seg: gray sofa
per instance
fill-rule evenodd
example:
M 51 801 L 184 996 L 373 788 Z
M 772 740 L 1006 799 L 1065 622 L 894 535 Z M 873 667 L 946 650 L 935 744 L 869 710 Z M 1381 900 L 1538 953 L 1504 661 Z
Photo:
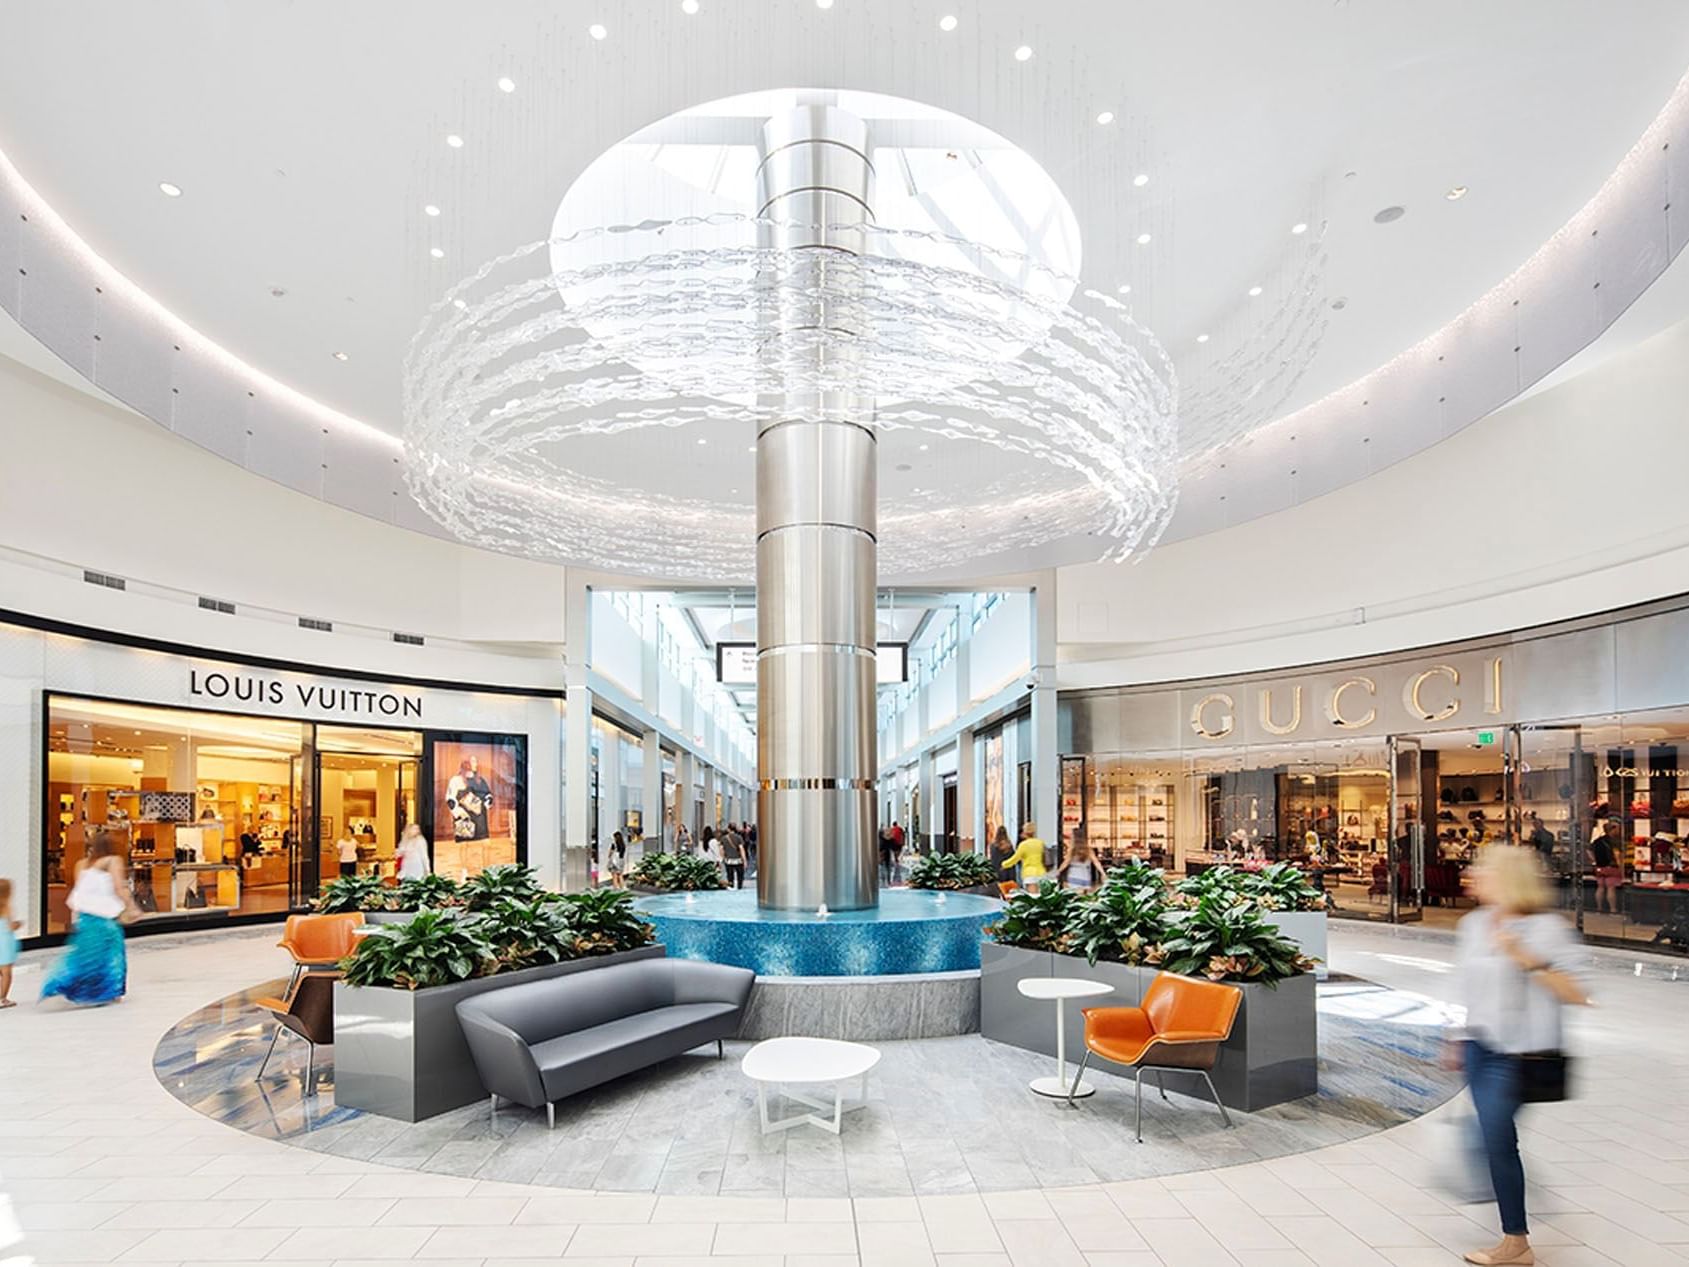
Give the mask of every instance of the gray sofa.
M 555 1124 L 555 1103 L 567 1096 L 715 1041 L 737 1034 L 756 976 L 748 969 L 689 960 L 660 958 L 604 966 L 580 973 L 493 990 L 459 1002 L 455 1009 L 477 1070 L 496 1111 L 500 1098 L 535 1108 L 546 1105 L 549 1123 Z

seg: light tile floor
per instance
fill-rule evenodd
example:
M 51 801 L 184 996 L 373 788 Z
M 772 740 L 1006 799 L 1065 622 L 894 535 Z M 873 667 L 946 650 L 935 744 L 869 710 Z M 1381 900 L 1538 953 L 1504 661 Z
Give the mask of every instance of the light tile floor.
M 354 1264 L 411 1260 L 492 1267 L 560 1257 L 579 1267 L 1108 1267 L 1429 1267 L 1495 1237 L 1492 1207 L 1456 1205 L 1435 1186 L 1452 1107 L 1373 1135 L 1295 1155 L 1148 1178 L 1053 1189 L 855 1198 L 587 1193 L 408 1170 L 308 1151 L 241 1133 L 196 1113 L 165 1092 L 150 1070 L 154 1044 L 178 1018 L 253 981 L 269 956 L 270 933 L 159 940 L 135 948 L 129 1001 L 92 1012 L 28 1005 L 0 1014 L 0 1179 L 24 1236 L 0 1209 L 0 1261 L 66 1265 L 88 1262 Z M 1689 1267 L 1689 1103 L 1677 1094 L 1689 1064 L 1689 984 L 1671 981 L 1674 965 L 1603 952 L 1598 1007 L 1578 1017 L 1578 1099 L 1528 1110 L 1523 1132 L 1538 1260 L 1547 1267 Z M 1451 995 L 1447 942 L 1374 927 L 1333 928 L 1333 966 L 1439 1005 Z M 29 999 L 41 979 L 37 961 L 20 970 L 17 996 Z

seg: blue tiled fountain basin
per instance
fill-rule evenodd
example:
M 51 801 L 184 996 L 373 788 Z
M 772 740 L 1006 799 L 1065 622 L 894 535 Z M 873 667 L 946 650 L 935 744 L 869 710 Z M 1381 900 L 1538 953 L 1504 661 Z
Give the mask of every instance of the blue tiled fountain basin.
M 878 908 L 828 913 L 762 910 L 751 890 L 664 894 L 640 899 L 635 906 L 654 926 L 669 955 L 747 967 L 766 977 L 881 976 L 978 970 L 982 928 L 1001 912 L 999 901 L 970 894 L 891 889 L 882 891 Z

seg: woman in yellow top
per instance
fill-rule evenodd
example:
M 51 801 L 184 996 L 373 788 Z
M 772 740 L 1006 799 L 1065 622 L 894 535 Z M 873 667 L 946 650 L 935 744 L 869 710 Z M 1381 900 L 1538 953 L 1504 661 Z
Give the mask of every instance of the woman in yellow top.
M 1020 882 L 1023 887 L 1033 891 L 1037 890 L 1046 874 L 1044 842 L 1038 838 L 1035 825 L 1028 822 L 1023 828 L 1024 835 L 1015 850 L 1001 865 L 1001 869 L 1012 871 L 1017 865 L 1020 869 Z

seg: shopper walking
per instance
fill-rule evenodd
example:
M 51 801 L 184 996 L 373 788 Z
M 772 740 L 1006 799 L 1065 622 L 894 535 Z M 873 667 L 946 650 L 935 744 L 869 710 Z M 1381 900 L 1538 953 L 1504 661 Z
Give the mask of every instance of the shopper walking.
M 713 826 L 706 825 L 703 830 L 699 851 L 699 856 L 714 864 L 719 872 L 723 865 L 723 855 L 719 839 Z
M 907 839 L 905 831 L 898 820 L 894 819 L 890 827 L 891 847 L 891 869 L 890 882 L 895 883 L 901 876 L 901 862 Z
M 1069 850 L 1057 869 L 1057 882 L 1061 887 L 1074 889 L 1083 892 L 1093 892 L 1106 882 L 1106 870 L 1100 859 L 1096 857 L 1085 835 L 1084 827 L 1075 827 Z
M 340 877 L 354 877 L 357 873 L 358 853 L 358 844 L 349 829 L 342 832 L 337 844 L 337 852 Z
M 419 825 L 413 822 L 405 825 L 396 851 L 397 877 L 400 881 L 425 878 L 432 873 L 428 844 Z
M 12 882 L 8 879 L 0 878 L 0 1009 L 17 1006 L 9 997 L 13 978 L 14 966 L 19 955 L 20 947 L 16 933 L 22 922 L 13 919 L 11 910 Z
M 126 991 L 126 955 L 121 920 L 137 918 L 140 913 L 130 896 L 127 873 L 123 860 L 114 854 L 109 834 L 97 830 L 89 839 L 86 857 L 77 863 L 67 904 L 74 921 L 65 952 L 42 985 L 42 1000 L 58 995 L 75 1004 L 104 1004 L 121 999 Z
M 730 824 L 723 837 L 723 862 L 727 886 L 736 889 L 742 889 L 748 860 L 745 843 L 739 832 Z
M 1587 1003 L 1587 958 L 1568 923 L 1551 911 L 1552 897 L 1538 854 L 1527 846 L 1493 845 L 1484 850 L 1472 874 L 1472 892 L 1481 905 L 1458 924 L 1456 948 L 1457 985 L 1466 1007 L 1465 1026 L 1446 1047 L 1445 1065 L 1465 1070 L 1500 1217 L 1503 1240 L 1492 1248 L 1465 1255 L 1469 1264 L 1534 1264 L 1525 1208 L 1526 1184 L 1517 1140 L 1516 1117 L 1523 1102 L 1564 1098 L 1563 1007 Z
M 1027 823 L 1022 828 L 1023 838 L 1007 860 L 1000 864 L 1000 870 L 1009 871 L 1017 867 L 1021 887 L 1033 892 L 1038 891 L 1047 874 L 1047 867 L 1045 859 L 1045 842 L 1038 838 L 1035 824 Z
M 619 889 L 624 886 L 624 876 L 626 861 L 626 847 L 622 833 L 614 831 L 605 859 L 610 884 L 612 888 Z
M 1623 869 L 1621 863 L 1623 845 L 1618 820 L 1610 818 L 1605 821 L 1603 832 L 1592 840 L 1590 850 L 1596 876 L 1598 912 L 1618 914 L 1619 906 L 1619 889 L 1623 882 Z

